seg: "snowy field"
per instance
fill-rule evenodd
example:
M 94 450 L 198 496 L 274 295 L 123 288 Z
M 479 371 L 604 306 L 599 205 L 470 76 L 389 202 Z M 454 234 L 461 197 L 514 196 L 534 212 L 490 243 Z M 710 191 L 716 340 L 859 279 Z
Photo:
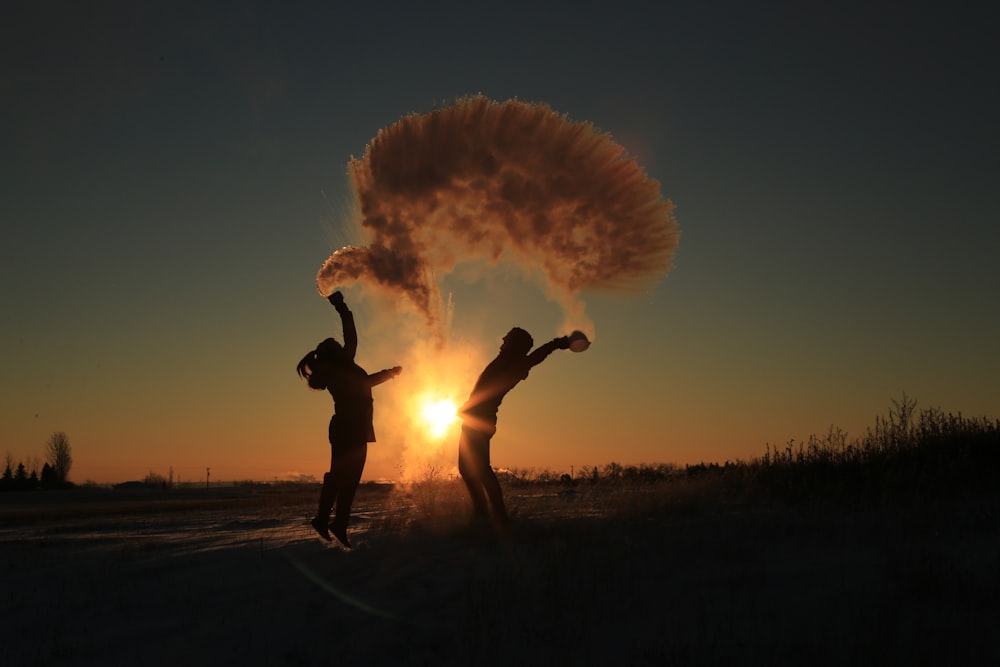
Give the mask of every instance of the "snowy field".
M 0 495 L 0 662 L 5 665 L 711 665 L 1000 664 L 1000 536 L 997 498 L 946 506 L 841 512 L 788 508 L 700 509 L 696 503 L 673 506 L 658 488 L 528 488 L 507 490 L 515 525 L 505 535 L 466 528 L 466 499 L 452 482 L 436 482 L 405 490 L 364 484 L 357 500 L 350 552 L 319 541 L 307 526 L 319 488 L 238 487 L 195 491 L 103 491 L 87 489 Z

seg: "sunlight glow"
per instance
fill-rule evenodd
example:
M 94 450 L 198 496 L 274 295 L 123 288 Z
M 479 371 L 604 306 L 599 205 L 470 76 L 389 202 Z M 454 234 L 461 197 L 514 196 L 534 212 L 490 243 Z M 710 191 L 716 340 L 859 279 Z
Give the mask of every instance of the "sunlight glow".
M 424 478 L 429 470 L 449 470 L 456 465 L 458 436 L 461 417 L 458 412 L 474 381 L 495 348 L 487 350 L 463 341 L 449 341 L 445 346 L 429 337 L 409 347 L 405 356 L 397 356 L 396 361 L 405 369 L 396 382 L 388 383 L 379 400 L 380 411 L 376 412 L 376 430 L 384 435 L 383 442 L 402 444 L 402 451 L 394 456 L 391 463 L 400 481 L 414 481 Z
M 440 438 L 445 435 L 449 427 L 457 418 L 457 406 L 453 401 L 443 398 L 439 399 L 429 398 L 422 403 L 420 411 L 422 421 L 427 429 L 428 435 L 433 438 Z

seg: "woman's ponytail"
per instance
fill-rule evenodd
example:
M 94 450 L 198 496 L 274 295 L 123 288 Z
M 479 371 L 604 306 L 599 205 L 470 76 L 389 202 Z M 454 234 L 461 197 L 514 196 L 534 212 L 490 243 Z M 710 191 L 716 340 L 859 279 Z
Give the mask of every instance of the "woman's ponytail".
M 324 363 L 320 361 L 315 350 L 306 354 L 297 365 L 296 369 L 299 376 L 307 381 L 308 386 L 315 390 L 325 390 L 327 387 L 326 375 L 323 371 Z

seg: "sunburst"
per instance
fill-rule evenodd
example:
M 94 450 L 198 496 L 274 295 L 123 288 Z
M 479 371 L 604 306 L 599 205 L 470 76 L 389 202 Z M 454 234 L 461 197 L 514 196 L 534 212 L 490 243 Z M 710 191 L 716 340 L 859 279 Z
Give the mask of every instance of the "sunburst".
M 427 398 L 421 403 L 420 410 L 421 420 L 427 430 L 427 434 L 432 438 L 437 439 L 443 437 L 452 423 L 457 420 L 457 406 L 452 400 L 445 398 Z

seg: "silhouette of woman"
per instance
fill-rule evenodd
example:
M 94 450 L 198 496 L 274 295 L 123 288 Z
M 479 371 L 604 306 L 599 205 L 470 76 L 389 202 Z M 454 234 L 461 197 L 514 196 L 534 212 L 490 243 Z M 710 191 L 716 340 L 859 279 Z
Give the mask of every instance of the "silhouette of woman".
M 358 341 L 354 319 L 340 292 L 336 291 L 327 298 L 339 313 L 342 323 L 344 342 L 343 346 L 333 338 L 324 339 L 315 349 L 304 356 L 297 366 L 297 374 L 307 381 L 309 387 L 315 390 L 328 390 L 334 400 L 335 412 L 331 419 L 328 432 L 331 449 L 331 468 L 324 476 L 317 514 L 311 524 L 321 537 L 330 542 L 330 531 L 344 546 L 351 548 L 346 533 L 352 502 L 361 478 L 367 455 L 367 443 L 375 441 L 373 426 L 373 401 L 371 388 L 399 375 L 402 370 L 399 366 L 370 374 L 354 362 Z M 329 519 L 334 503 L 336 508 L 332 524 Z
M 469 491 L 473 503 L 474 521 L 479 522 L 488 519 L 487 497 L 492 508 L 494 520 L 498 525 L 505 526 L 509 523 L 499 483 L 490 463 L 490 441 L 496 430 L 498 409 L 505 395 L 522 380 L 526 378 L 531 368 L 541 363 L 553 350 L 570 348 L 570 336 L 556 338 L 532 351 L 533 339 L 527 331 L 514 327 L 505 335 L 497 357 L 489 363 L 479 377 L 468 400 L 459 411 L 463 419 L 459 447 L 459 471 Z

